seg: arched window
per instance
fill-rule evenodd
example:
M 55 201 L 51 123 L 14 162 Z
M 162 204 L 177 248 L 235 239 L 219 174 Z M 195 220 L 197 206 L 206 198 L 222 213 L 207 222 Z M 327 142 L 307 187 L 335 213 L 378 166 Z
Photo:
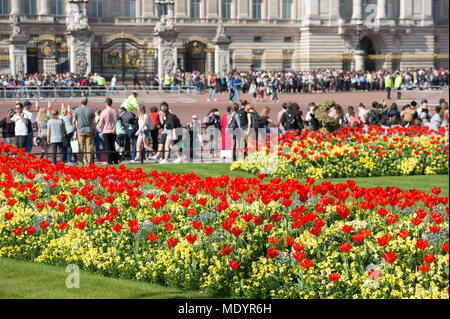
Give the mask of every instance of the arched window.
M 255 19 L 261 19 L 262 17 L 262 6 L 263 0 L 253 0 L 253 8 L 252 17 Z
M 391 19 L 395 18 L 395 5 L 394 0 L 386 0 L 386 14 L 387 18 Z
M 37 13 L 37 9 L 36 0 L 24 0 L 24 13 L 28 15 L 36 15 Z
M 4 15 L 10 14 L 10 10 L 9 1 L 11 0 L 0 0 L 0 14 L 6 14 Z
M 201 0 L 191 0 L 190 11 L 190 17 L 193 18 L 200 18 L 200 10 Z
M 222 0 L 222 8 L 221 17 L 225 19 L 229 19 L 231 18 L 232 6 L 232 0 Z
M 292 19 L 292 14 L 293 0 L 283 0 L 283 5 L 282 18 L 285 19 Z

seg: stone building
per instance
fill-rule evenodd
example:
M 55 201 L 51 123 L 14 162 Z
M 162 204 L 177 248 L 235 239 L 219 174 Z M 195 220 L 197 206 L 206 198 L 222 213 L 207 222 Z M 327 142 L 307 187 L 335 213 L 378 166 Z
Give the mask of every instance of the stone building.
M 171 7 L 158 5 L 156 0 L 0 0 L 0 73 L 85 71 L 102 73 L 107 76 L 130 77 L 133 73 L 154 75 L 164 64 L 174 68 L 189 71 L 222 71 L 255 69 L 274 70 L 311 70 L 323 68 L 358 69 L 400 69 L 416 67 L 448 67 L 448 0 L 175 0 Z M 175 61 L 164 60 L 157 24 L 166 13 L 174 27 L 169 42 L 165 42 L 165 48 L 173 48 Z

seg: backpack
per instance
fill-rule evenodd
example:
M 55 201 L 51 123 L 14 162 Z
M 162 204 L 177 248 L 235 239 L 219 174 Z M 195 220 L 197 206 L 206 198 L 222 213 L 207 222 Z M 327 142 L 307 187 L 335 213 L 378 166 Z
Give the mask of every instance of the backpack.
M 297 127 L 297 117 L 294 111 L 287 111 L 286 114 L 286 119 L 284 122 L 283 126 L 286 130 L 290 130 L 298 128 Z
M 236 117 L 238 114 L 234 112 L 232 113 L 233 115 L 228 122 L 228 123 L 227 127 L 233 129 L 234 129 L 238 128 L 237 121 L 236 122 Z
M 244 127 L 248 126 L 247 113 L 244 109 L 240 109 L 238 112 L 238 114 L 240 118 L 240 122 L 242 127 Z
M 26 121 L 26 125 L 28 130 L 28 134 L 31 134 L 33 131 L 32 124 L 31 120 L 27 118 Z
M 180 119 L 174 114 L 173 113 L 174 126 L 175 124 L 174 128 L 178 128 L 182 127 L 182 125 Z

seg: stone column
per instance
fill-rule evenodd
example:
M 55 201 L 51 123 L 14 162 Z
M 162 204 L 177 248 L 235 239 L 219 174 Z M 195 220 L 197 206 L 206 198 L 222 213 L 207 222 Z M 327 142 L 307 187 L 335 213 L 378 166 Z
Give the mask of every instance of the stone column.
M 164 77 L 167 73 L 171 74 L 176 72 L 177 68 L 177 48 L 176 44 L 177 38 L 177 34 L 174 29 L 169 31 L 156 32 L 153 34 L 156 42 L 156 46 L 158 51 L 158 74 L 160 81 L 160 86 L 164 82 Z
M 186 18 L 187 16 L 187 0 L 177 0 L 175 4 L 175 18 Z
M 422 26 L 433 26 L 434 22 L 432 12 L 432 1 L 430 0 L 424 0 L 423 3 Z
M 51 7 L 50 0 L 39 0 L 39 10 L 38 14 L 46 16 L 51 14 Z
M 400 0 L 399 17 L 400 20 L 402 20 L 406 19 L 406 2 L 408 1 L 404 0 Z
M 303 23 L 301 23 L 305 26 L 316 25 L 320 25 L 319 10 L 319 5 L 318 1 L 314 0 L 305 0 L 304 5 L 304 16 Z
M 387 16 L 386 11 L 386 0 L 378 0 L 377 3 L 377 14 L 376 18 L 377 20 L 381 20 L 386 19 Z
M 144 0 L 143 3 L 143 17 L 146 18 L 154 18 L 155 16 L 155 4 L 153 0 L 149 1 Z
M 269 19 L 278 19 L 282 18 L 282 14 L 280 12 L 280 1 L 278 0 L 267 1 L 267 13 L 266 17 Z M 292 15 L 293 17 L 293 13 L 292 11 Z
M 136 19 L 139 19 L 143 17 L 142 12 L 143 0 L 137 0 L 136 3 Z
M 364 51 L 362 50 L 357 49 L 354 51 L 354 55 L 355 65 L 354 67 L 355 71 L 359 71 L 364 70 Z
M 27 40 L 24 35 L 20 34 L 21 35 L 13 36 L 8 41 L 9 45 L 10 57 L 10 70 L 11 74 L 15 76 L 21 75 L 27 73 Z
M 206 18 L 211 19 L 216 19 L 219 17 L 219 13 L 218 0 L 206 0 L 207 11 Z
M 237 12 L 238 13 L 237 18 L 240 19 L 247 19 L 251 17 L 251 13 L 249 13 L 249 0 L 236 0 L 238 1 L 238 5 Z
M 91 61 L 91 55 L 92 41 L 91 36 L 92 32 L 88 31 L 76 31 L 67 33 L 67 38 L 69 49 L 70 72 L 74 73 L 78 73 L 85 74 L 90 73 L 92 69 Z
M 362 19 L 362 5 L 361 0 L 353 0 L 353 7 L 352 20 L 358 20 Z
M 12 15 L 15 14 L 19 14 L 19 15 L 23 14 L 22 1 L 16 0 L 12 0 L 11 3 L 11 10 L 10 14 Z
M 330 20 L 335 21 L 341 20 L 342 18 L 339 13 L 339 0 L 330 0 L 330 7 L 331 5 L 329 12 L 330 10 Z

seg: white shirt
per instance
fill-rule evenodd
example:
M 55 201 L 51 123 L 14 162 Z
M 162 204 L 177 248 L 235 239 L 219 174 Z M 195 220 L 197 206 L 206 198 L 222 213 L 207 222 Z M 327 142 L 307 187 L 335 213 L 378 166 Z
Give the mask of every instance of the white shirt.
M 114 87 L 115 87 L 117 79 L 115 78 L 117 77 L 113 77 L 111 80 L 111 86 Z
M 25 115 L 24 117 L 31 120 L 32 123 L 35 123 L 36 121 L 33 113 L 24 109 L 23 112 Z
M 17 113 L 11 118 L 15 123 L 15 136 L 28 136 L 28 129 L 26 124 Z M 22 116 L 26 118 L 27 118 L 25 113 L 22 113 Z

